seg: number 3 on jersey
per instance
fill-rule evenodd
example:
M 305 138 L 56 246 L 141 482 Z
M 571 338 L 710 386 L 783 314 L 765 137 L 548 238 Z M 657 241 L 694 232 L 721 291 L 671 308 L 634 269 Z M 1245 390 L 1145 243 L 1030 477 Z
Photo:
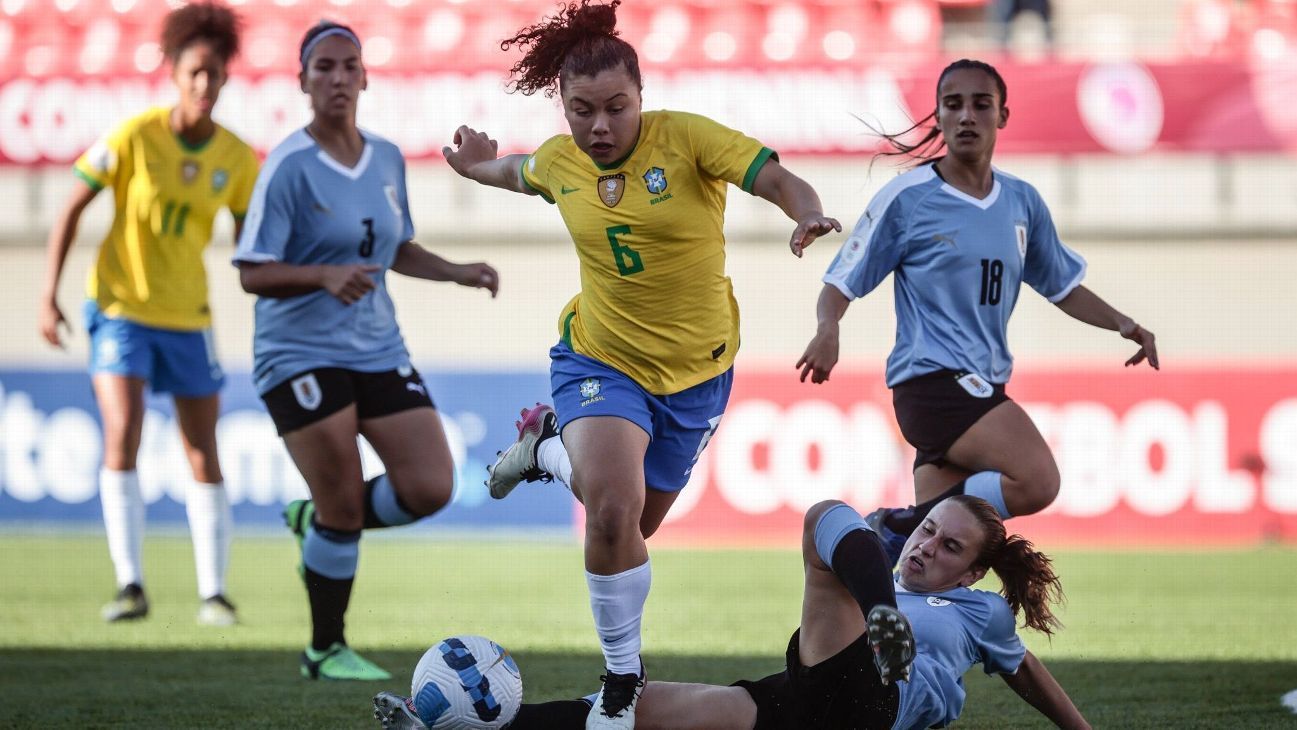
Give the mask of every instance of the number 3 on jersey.
M 640 254 L 632 248 L 621 243 L 617 237 L 621 235 L 629 235 L 632 231 L 628 225 L 619 225 L 606 228 L 606 232 L 619 272 L 622 276 L 629 276 L 644 270 L 644 266 Z
M 373 254 L 375 239 L 375 235 L 373 227 L 373 218 L 366 218 L 361 221 L 366 230 L 365 235 L 360 244 L 358 253 L 362 257 L 368 257 Z

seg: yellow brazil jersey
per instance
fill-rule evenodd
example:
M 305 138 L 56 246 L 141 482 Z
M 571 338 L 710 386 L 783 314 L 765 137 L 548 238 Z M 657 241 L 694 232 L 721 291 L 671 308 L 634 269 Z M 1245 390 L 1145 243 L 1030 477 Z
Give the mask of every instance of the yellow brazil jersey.
M 201 254 L 211 239 L 214 218 L 221 207 L 228 207 L 237 218 L 245 215 L 259 166 L 255 152 L 235 135 L 217 124 L 213 137 L 199 147 L 191 147 L 170 130 L 168 108 L 154 108 L 127 120 L 76 160 L 74 173 L 94 189 L 112 188 L 116 207 L 112 226 L 99 251 L 98 262 L 88 278 L 87 293 L 107 316 L 124 318 L 148 326 L 179 330 L 200 330 L 210 325 L 207 283 Z
M 639 137 L 629 156 L 612 166 L 600 166 L 578 148 L 569 134 L 550 138 L 522 164 L 523 182 L 558 207 L 576 247 L 581 266 L 581 292 L 567 304 L 559 319 L 561 336 L 575 351 L 616 368 L 656 395 L 676 393 L 722 374 L 731 367 L 739 344 L 739 315 L 725 267 L 723 222 L 727 185 L 731 183 L 750 193 L 759 168 L 775 154 L 761 143 L 702 116 L 672 111 L 643 112 Z

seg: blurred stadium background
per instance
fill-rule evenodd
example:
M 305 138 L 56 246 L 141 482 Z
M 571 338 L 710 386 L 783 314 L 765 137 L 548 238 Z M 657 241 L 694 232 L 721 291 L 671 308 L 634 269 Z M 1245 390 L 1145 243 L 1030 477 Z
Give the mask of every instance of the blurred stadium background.
M 1102 563 L 1115 579 L 1109 596 L 1100 572 L 1084 582 L 1081 613 L 1141 590 L 1116 577 L 1128 553 L 1231 548 L 1217 593 L 1264 598 L 1268 588 L 1227 583 L 1251 565 L 1290 585 L 1297 569 L 1297 298 L 1292 281 L 1297 262 L 1297 2 L 1290 0 L 1054 0 L 1051 28 L 1030 12 L 1013 19 L 1005 43 L 983 0 L 625 0 L 618 24 L 642 55 L 645 107 L 701 112 L 759 138 L 818 189 L 829 213 L 849 226 L 895 170 L 870 158 L 877 145 L 860 119 L 897 131 L 932 110 L 935 76 L 948 61 L 968 55 L 995 63 L 1007 80 L 1012 118 L 1001 138 L 996 165 L 1037 185 L 1050 205 L 1063 238 L 1089 260 L 1087 284 L 1158 334 L 1164 370 L 1122 369 L 1129 343 L 1068 319 L 1038 297 L 1024 296 L 1010 331 L 1018 369 L 1009 392 L 1025 404 L 1054 449 L 1063 475 L 1062 494 L 1051 510 L 1012 525 L 1046 549 L 1121 548 Z M 350 22 L 363 38 L 371 84 L 361 103 L 361 123 L 401 144 L 411 163 L 411 200 L 420 240 L 451 259 L 486 259 L 502 271 L 501 297 L 399 280 L 393 286 L 403 331 L 446 419 L 460 470 L 454 507 L 410 531 L 421 537 L 478 534 L 555 538 L 571 547 L 581 522 L 566 492 L 526 489 L 505 503 L 490 503 L 482 483 L 486 463 L 511 439 L 517 408 L 547 397 L 547 356 L 560 306 L 578 287 L 576 262 L 558 216 L 546 204 L 469 184 L 451 174 L 438 153 L 461 122 L 491 133 L 506 151 L 527 151 L 565 127 L 556 101 L 503 93 L 511 57 L 498 50 L 499 39 L 555 8 L 550 0 L 234 0 L 248 22 L 244 48 L 215 116 L 264 153 L 308 117 L 295 77 L 300 33 L 321 16 Z M 111 568 L 101 541 L 35 535 L 102 532 L 96 484 L 101 446 L 79 314 L 84 278 L 112 209 L 100 198 L 84 217 L 59 300 L 77 329 L 65 352 L 46 348 L 35 327 L 48 226 L 72 185 L 71 161 L 117 121 L 148 104 L 174 98 L 155 43 L 159 20 L 175 0 L 0 0 L 0 257 L 10 301 L 0 315 L 0 534 L 8 547 L 0 610 L 13 620 L 31 607 L 17 597 L 41 576 L 15 565 L 57 546 L 86 580 L 84 621 L 111 589 Z M 881 371 L 894 332 L 890 285 L 854 306 L 844 325 L 844 364 L 824 386 L 797 383 L 792 367 L 812 333 L 819 278 L 843 237 L 825 238 L 799 262 L 786 253 L 787 224 L 773 208 L 731 190 L 727 225 L 730 268 L 745 321 L 734 395 L 722 426 L 655 545 L 792 547 L 804 508 L 823 498 L 842 498 L 862 508 L 910 501 L 910 451 L 897 432 Z M 281 504 L 306 493 L 249 382 L 253 299 L 239 290 L 226 219 L 208 256 L 218 346 L 230 379 L 219 434 L 223 467 L 242 534 L 276 525 Z M 167 401 L 151 400 L 140 464 L 151 529 L 183 533 L 182 476 L 186 470 Z M 257 571 L 289 575 L 285 545 L 283 570 L 236 559 L 235 594 L 255 616 Z M 1294 623 L 1271 625 L 1286 638 L 1266 655 L 1295 689 Z M 55 646 L 59 639 L 27 641 L 9 620 L 0 623 L 0 647 Z M 768 636 L 755 650 L 777 658 L 781 647 Z M 18 653 L 0 657 L 14 670 L 32 657 Z M 1133 623 L 1145 607 L 1136 601 L 1123 616 Z M 1193 569 L 1191 551 L 1170 571 Z

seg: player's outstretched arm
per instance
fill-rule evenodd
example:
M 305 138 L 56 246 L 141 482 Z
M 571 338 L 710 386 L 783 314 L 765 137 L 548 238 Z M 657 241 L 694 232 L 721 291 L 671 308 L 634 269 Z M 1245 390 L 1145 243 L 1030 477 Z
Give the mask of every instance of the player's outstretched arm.
M 1137 365 L 1146 359 L 1154 369 L 1160 369 L 1154 334 L 1140 326 L 1129 317 L 1119 312 L 1096 294 L 1084 286 L 1078 286 L 1055 305 L 1075 319 L 1097 327 L 1119 332 L 1123 338 L 1131 340 L 1140 345 L 1140 350 L 1125 362 L 1127 366 Z
M 87 185 L 77 185 L 58 216 L 47 240 L 47 258 L 46 275 L 41 300 L 38 326 L 43 337 L 52 346 L 63 347 L 59 328 L 68 328 L 67 322 L 57 303 L 57 292 L 67 255 L 74 241 L 80 218 L 84 210 L 97 194 L 98 190 Z
M 380 266 L 372 264 L 330 264 L 300 265 L 277 262 L 254 263 L 245 261 L 239 263 L 241 285 L 245 292 L 263 297 L 274 298 L 285 298 L 299 296 L 323 289 L 347 306 L 354 303 L 376 287 L 371 274 L 380 270 Z
M 1012 675 L 1001 675 L 1007 685 L 1026 701 L 1059 727 L 1071 730 L 1089 730 L 1090 726 L 1065 691 L 1044 665 L 1028 650 L 1017 672 Z
M 830 232 L 842 230 L 841 224 L 835 219 L 824 215 L 820 198 L 812 186 L 780 165 L 775 159 L 765 161 L 753 182 L 752 190 L 754 194 L 775 204 L 791 219 L 798 224 L 789 240 L 789 248 L 795 256 L 801 257 L 803 250 L 817 238 Z
M 481 184 L 525 194 L 536 194 L 522 180 L 521 167 L 528 155 L 516 154 L 498 157 L 498 143 L 485 133 L 477 131 L 467 126 L 461 126 L 456 131 L 453 139 L 454 147 L 446 146 L 442 150 L 447 162 L 458 174 Z
M 850 300 L 845 296 L 833 284 L 826 284 L 822 290 L 817 303 L 817 331 L 795 367 L 801 371 L 799 380 L 803 383 L 810 374 L 813 383 L 821 383 L 827 380 L 839 357 L 839 323 L 850 304 Z
M 494 268 L 483 262 L 464 264 L 453 263 L 423 248 L 413 241 L 408 241 L 399 248 L 391 270 L 410 277 L 434 281 L 449 281 L 463 286 L 487 289 L 493 298 L 498 294 L 499 276 Z

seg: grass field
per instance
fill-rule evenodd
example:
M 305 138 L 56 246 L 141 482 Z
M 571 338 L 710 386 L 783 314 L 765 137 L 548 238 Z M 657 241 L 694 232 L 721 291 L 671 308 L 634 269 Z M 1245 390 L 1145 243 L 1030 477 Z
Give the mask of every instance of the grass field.
M 145 561 L 154 613 L 142 623 L 108 626 L 98 619 L 98 608 L 111 593 L 111 573 L 102 536 L 0 535 L 0 727 L 374 727 L 368 700 L 380 686 L 302 681 L 295 660 L 307 637 L 307 608 L 290 539 L 242 538 L 235 547 L 230 590 L 245 623 L 227 630 L 196 627 L 194 581 L 187 539 L 149 538 Z M 1169 553 L 1060 552 L 1055 557 L 1070 600 L 1062 615 L 1068 627 L 1051 642 L 1031 634 L 1027 644 L 1047 663 L 1096 727 L 1297 727 L 1297 718 L 1280 704 L 1281 695 L 1297 688 L 1297 549 L 1268 548 L 1248 551 Z M 484 633 L 511 649 L 521 665 L 528 701 L 577 696 L 595 690 L 601 665 L 591 626 L 578 546 L 562 543 L 379 538 L 366 540 L 349 619 L 349 642 L 397 675 L 390 688 L 404 690 L 417 657 L 434 641 L 455 633 Z M 654 585 L 645 625 L 646 661 L 652 677 L 724 683 L 778 671 L 786 638 L 798 621 L 801 586 L 800 559 L 794 551 L 695 551 L 658 549 L 654 556 Z M 1047 724 L 1004 686 L 975 669 L 967 679 L 970 698 L 960 728 L 1042 727 Z

